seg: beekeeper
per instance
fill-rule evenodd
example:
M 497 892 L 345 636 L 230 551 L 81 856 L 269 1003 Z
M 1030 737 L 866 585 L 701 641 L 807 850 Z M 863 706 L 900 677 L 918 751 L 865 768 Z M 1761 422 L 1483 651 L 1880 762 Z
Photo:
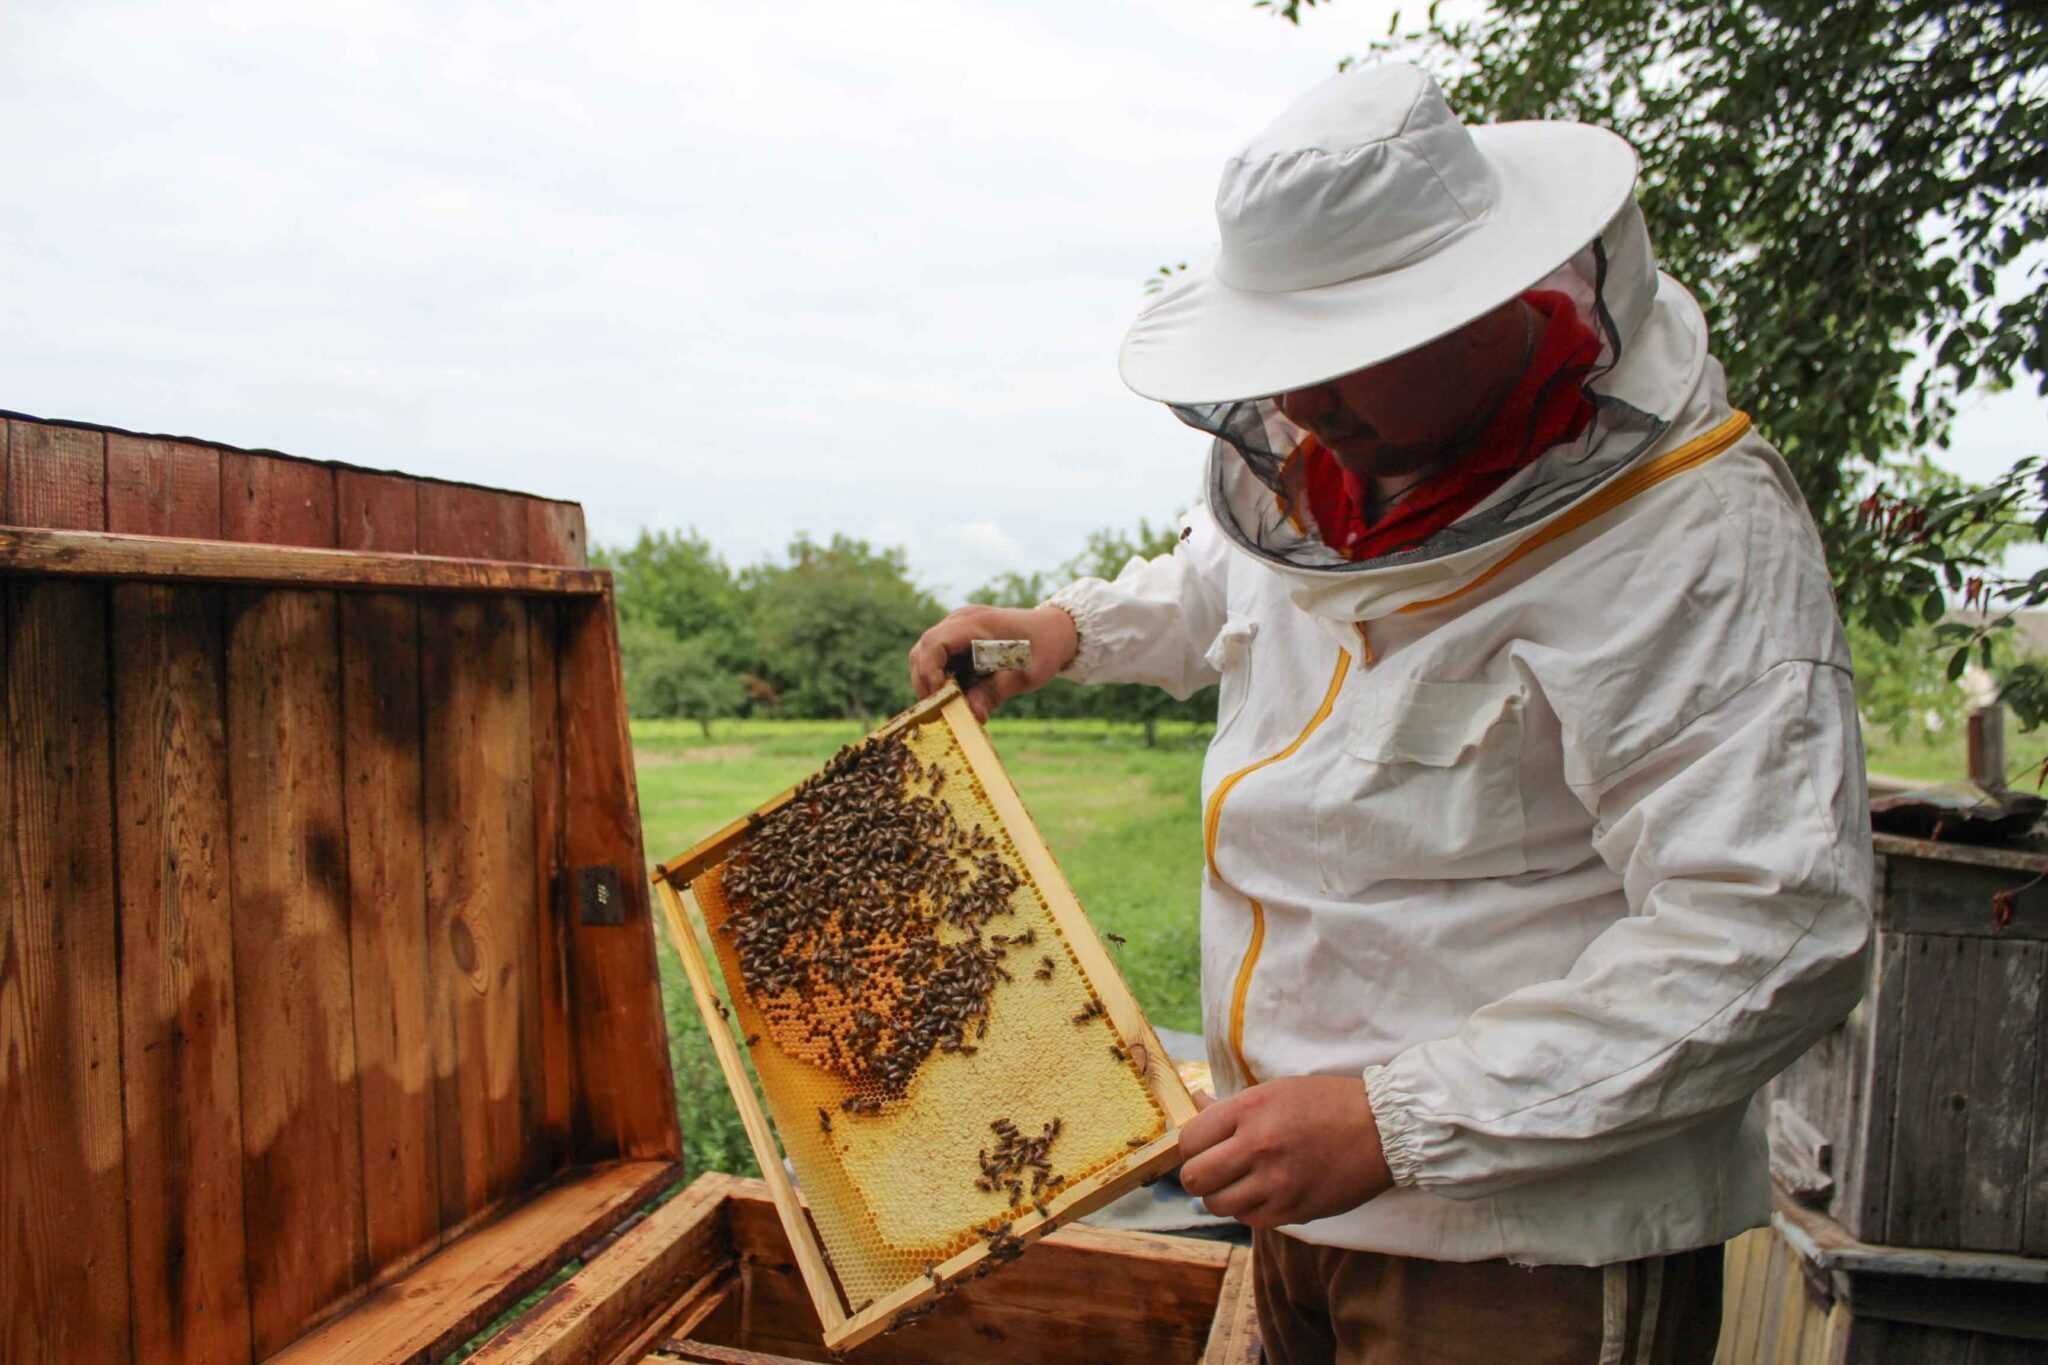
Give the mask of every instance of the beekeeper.
M 1067 586 L 1036 610 L 960 609 L 925 634 L 910 656 L 921 696 L 973 637 L 1029 637 L 1033 668 L 983 682 L 970 697 L 980 712 L 1053 677 L 1154 684 L 1179 697 L 1220 682 L 1217 725 L 1204 768 L 1203 1001 L 1217 1100 L 1184 1129 L 1182 1183 L 1256 1231 L 1260 1323 L 1274 1361 L 1707 1362 L 1719 1327 L 1721 1243 L 1768 1220 L 1770 1192 L 1757 1088 L 1845 1015 L 1861 992 L 1872 880 L 1865 777 L 1848 655 L 1814 528 L 1781 458 L 1728 398 L 1699 306 L 1657 268 L 1633 194 L 1636 154 L 1611 131 L 1559 121 L 1463 127 L 1424 72 L 1390 63 L 1343 74 L 1310 91 L 1226 163 L 1216 200 L 1221 252 L 1146 307 L 1121 349 L 1126 383 L 1211 438 L 1204 499 L 1173 553 Z

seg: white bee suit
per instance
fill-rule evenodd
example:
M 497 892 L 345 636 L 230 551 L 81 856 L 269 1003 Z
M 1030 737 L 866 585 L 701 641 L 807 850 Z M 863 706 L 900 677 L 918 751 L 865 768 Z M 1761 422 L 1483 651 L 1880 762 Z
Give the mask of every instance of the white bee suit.
M 1782 460 L 1728 403 L 1697 305 L 1655 266 L 1632 204 L 1550 287 L 1574 288 L 1609 345 L 1599 430 L 1536 461 L 1419 553 L 1347 566 L 1271 513 L 1272 404 L 1176 410 L 1215 436 L 1206 500 L 1176 552 L 1057 593 L 1080 629 L 1073 678 L 1155 684 L 1179 695 L 1220 681 L 1219 723 L 1204 766 L 1203 999 L 1208 1050 L 1221 1095 L 1280 1075 L 1359 1075 L 1370 1097 L 1396 1188 L 1354 1211 L 1287 1230 L 1313 1243 L 1439 1259 L 1595 1265 L 1714 1244 L 1766 1220 L 1770 1196 L 1757 1088 L 1845 1015 L 1861 992 L 1872 882 L 1868 805 L 1849 659 L 1814 529 Z

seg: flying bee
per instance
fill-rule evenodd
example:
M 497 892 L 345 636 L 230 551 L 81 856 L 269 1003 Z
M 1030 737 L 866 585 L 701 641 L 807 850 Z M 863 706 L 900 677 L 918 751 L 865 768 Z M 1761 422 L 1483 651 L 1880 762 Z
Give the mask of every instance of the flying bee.
M 1125 946 L 1127 942 L 1126 938 L 1114 932 L 1106 932 L 1104 936 L 1108 941 L 1120 949 Z

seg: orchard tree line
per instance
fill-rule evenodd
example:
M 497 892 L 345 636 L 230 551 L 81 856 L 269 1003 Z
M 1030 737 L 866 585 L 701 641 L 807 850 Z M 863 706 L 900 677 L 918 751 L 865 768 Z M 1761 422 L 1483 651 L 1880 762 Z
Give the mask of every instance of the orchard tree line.
M 911 576 L 904 551 L 837 534 L 823 541 L 799 534 L 781 558 L 735 569 L 697 532 L 643 532 L 630 547 L 596 550 L 595 561 L 613 572 L 628 706 L 632 717 L 693 719 L 708 737 L 716 720 L 732 717 L 874 720 L 911 704 L 906 659 L 910 646 L 947 608 Z M 1181 703 L 1154 688 L 1118 685 L 1085 688 L 1063 681 L 1006 705 L 1005 715 L 1046 718 L 1093 718 L 1137 723 L 1152 744 L 1161 720 L 1214 721 L 1213 687 Z M 1004 575 L 969 594 L 971 601 L 996 605 L 1033 606 L 1077 576 L 1114 577 L 1131 558 L 1169 553 L 1179 537 L 1176 525 L 1140 521 L 1135 531 L 1098 530 L 1075 556 L 1051 571 Z

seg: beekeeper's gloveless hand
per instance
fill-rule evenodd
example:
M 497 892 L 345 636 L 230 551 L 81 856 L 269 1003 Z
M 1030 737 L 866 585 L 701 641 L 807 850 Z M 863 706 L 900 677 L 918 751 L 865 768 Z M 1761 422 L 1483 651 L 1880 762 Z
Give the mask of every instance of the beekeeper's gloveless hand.
M 1357 1076 L 1299 1076 L 1272 1079 L 1208 1106 L 1187 1123 L 1181 1133 L 1181 1184 L 1212 1212 L 1264 1231 L 1346 1212 L 1384 1193 L 1393 1184 L 1363 1081 Z
M 947 661 L 954 655 L 966 653 L 975 639 L 1026 640 L 1032 648 L 1028 668 L 1004 670 L 979 681 L 964 694 L 977 718 L 984 721 L 1004 701 L 1044 686 L 1074 659 L 1079 641 L 1072 616 L 1058 607 L 1011 608 L 971 605 L 953 611 L 922 635 L 908 655 L 910 678 L 916 697 L 923 700 L 948 681 Z

